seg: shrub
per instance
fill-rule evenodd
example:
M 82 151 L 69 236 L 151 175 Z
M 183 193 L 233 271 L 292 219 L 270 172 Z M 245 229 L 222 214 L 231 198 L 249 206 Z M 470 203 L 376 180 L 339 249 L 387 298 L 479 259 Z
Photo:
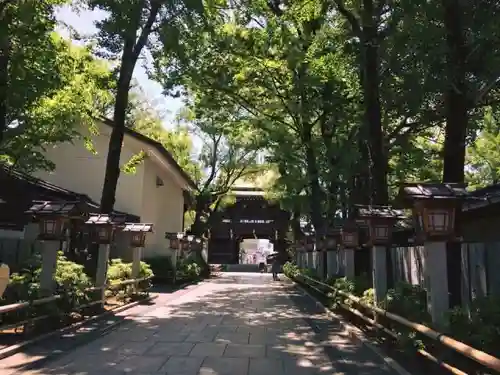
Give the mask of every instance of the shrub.
M 122 282 L 123 281 L 132 279 L 132 263 L 124 263 L 121 258 L 111 259 L 107 272 L 107 279 L 110 284 Z M 137 292 L 133 284 L 128 284 L 123 286 L 119 286 L 113 289 L 106 291 L 106 296 L 114 296 L 119 300 L 124 300 Z M 147 289 L 150 285 L 150 278 L 154 276 L 150 266 L 145 262 L 140 261 L 140 268 L 138 278 L 147 278 L 149 279 L 140 285 Z
M 125 263 L 119 258 L 111 260 L 107 272 L 107 278 L 109 282 L 129 280 L 132 279 L 132 263 Z M 145 262 L 141 261 L 140 263 L 139 278 L 151 278 L 154 274 L 149 264 Z
M 288 261 L 283 266 L 283 273 L 288 277 L 292 279 L 294 278 L 301 272 L 297 265 L 292 262 Z
M 176 279 L 185 281 L 186 280 L 195 280 L 199 278 L 201 274 L 202 269 L 200 265 L 195 261 L 188 259 L 182 259 L 177 266 L 176 275 Z
M 485 351 L 496 356 L 500 356 L 500 298 L 496 296 L 478 297 L 470 303 L 470 310 L 460 307 L 451 310 L 448 315 L 450 326 L 451 336 L 457 339 L 465 342 L 474 347 Z
M 431 323 L 431 318 L 427 310 L 427 294 L 425 289 L 418 285 L 413 285 L 405 282 L 401 282 L 396 284 L 395 288 L 389 290 L 385 298 L 380 304 L 382 308 L 397 315 L 402 316 L 411 321 L 427 325 Z M 399 324 L 387 319 L 384 324 L 389 328 L 398 334 L 402 346 L 410 345 L 419 348 L 423 348 L 424 344 L 421 336 L 414 331 Z
M 54 277 L 56 285 L 55 293 L 63 296 L 55 303 L 46 304 L 37 306 L 32 306 L 26 309 L 11 312 L 2 316 L 2 322 L 14 322 L 24 319 L 29 316 L 35 316 L 49 314 L 58 314 L 62 312 L 70 312 L 77 306 L 84 303 L 90 299 L 86 291 L 92 284 L 90 279 L 84 271 L 84 266 L 75 263 L 67 260 L 63 253 L 59 251 L 57 259 L 57 264 Z M 9 284 L 1 301 L 1 305 L 10 304 L 22 301 L 31 301 L 41 297 L 40 290 L 41 258 L 39 253 L 30 259 L 22 266 L 22 270 L 18 273 L 13 273 L 10 277 Z

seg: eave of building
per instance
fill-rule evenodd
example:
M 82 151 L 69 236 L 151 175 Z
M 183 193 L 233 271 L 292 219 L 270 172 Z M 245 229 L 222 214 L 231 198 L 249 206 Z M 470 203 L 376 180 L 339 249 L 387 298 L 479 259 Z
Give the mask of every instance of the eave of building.
M 164 168 L 173 176 L 176 183 L 184 190 L 190 191 L 198 189 L 195 183 L 176 161 L 168 150 L 160 143 L 130 128 L 125 128 L 125 134 L 133 138 L 146 146 L 148 150 L 147 155 Z M 113 129 L 114 125 L 112 120 L 101 117 L 100 121 Z

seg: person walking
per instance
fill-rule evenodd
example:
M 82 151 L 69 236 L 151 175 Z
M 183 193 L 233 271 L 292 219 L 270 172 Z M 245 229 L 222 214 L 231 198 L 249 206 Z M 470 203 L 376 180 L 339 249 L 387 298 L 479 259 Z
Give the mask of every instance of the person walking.
M 280 264 L 278 258 L 279 257 L 274 257 L 271 268 L 273 279 L 275 281 L 280 280 L 278 279 L 278 275 L 280 268 Z

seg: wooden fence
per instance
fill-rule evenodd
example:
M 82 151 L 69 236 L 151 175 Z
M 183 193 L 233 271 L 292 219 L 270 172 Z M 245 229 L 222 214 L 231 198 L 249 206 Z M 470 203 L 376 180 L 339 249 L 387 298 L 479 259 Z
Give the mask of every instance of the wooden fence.
M 468 305 L 474 298 L 490 295 L 500 296 L 500 253 L 500 242 L 491 242 L 489 243 L 462 243 L 461 253 L 456 255 L 462 258 L 462 298 L 464 305 Z M 425 286 L 425 250 L 423 246 L 415 246 L 413 247 L 397 247 L 391 249 L 395 281 L 404 281 L 416 285 Z

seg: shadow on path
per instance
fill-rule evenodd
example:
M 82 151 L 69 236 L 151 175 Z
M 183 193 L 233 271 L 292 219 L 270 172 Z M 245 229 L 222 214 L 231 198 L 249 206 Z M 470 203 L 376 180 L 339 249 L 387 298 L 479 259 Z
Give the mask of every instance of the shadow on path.
M 32 361 L 29 365 L 12 363 L 0 370 L 2 375 L 19 374 L 75 375 L 120 374 L 217 375 L 309 375 L 327 374 L 394 375 L 393 371 L 384 367 L 383 361 L 368 349 L 353 342 L 342 329 L 339 323 L 329 319 L 310 298 L 299 291 L 288 281 L 273 282 L 269 274 L 232 274 L 228 273 L 217 279 L 211 280 L 182 294 L 177 298 L 168 300 L 160 296 L 153 306 L 142 306 L 129 310 L 120 318 L 126 321 L 107 334 L 50 361 L 41 359 Z M 45 358 L 42 348 L 33 347 L 26 355 Z

